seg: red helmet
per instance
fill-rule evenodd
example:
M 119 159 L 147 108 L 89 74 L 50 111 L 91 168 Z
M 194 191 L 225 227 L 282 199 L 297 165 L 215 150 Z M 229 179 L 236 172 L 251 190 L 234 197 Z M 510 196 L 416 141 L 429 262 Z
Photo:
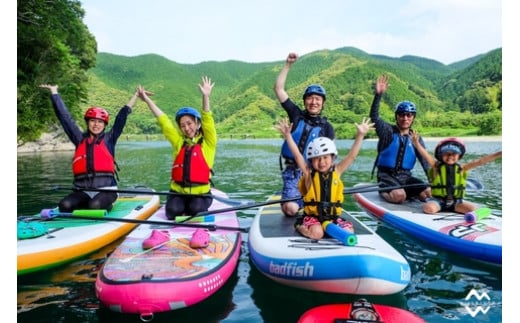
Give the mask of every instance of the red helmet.
M 90 119 L 99 119 L 103 120 L 107 125 L 109 121 L 109 116 L 108 112 L 104 109 L 100 107 L 90 107 L 85 113 L 84 118 L 86 122 Z
M 460 155 L 459 158 L 460 159 L 464 156 L 466 148 L 464 142 L 458 138 L 450 137 L 439 142 L 435 149 L 435 158 L 440 161 L 442 161 L 442 155 L 446 152 L 452 152 L 456 153 Z

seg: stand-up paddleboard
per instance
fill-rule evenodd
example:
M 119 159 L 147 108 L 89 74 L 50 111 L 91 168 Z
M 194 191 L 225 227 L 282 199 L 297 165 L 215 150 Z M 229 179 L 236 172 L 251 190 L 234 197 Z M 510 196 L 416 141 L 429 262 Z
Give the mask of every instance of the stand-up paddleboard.
M 147 194 L 120 194 L 112 209 L 108 213 L 104 210 L 79 210 L 72 212 L 65 217 L 61 217 L 58 209 L 45 209 L 35 216 L 19 216 L 17 228 L 17 275 L 26 274 L 48 269 L 71 262 L 84 257 L 98 250 L 123 236 L 132 230 L 137 224 L 110 221 L 111 218 L 117 219 L 144 220 L 153 214 L 160 206 L 160 200 L 157 195 Z M 99 221 L 74 218 L 74 214 L 85 216 L 99 217 Z M 153 192 L 151 188 L 146 191 Z
M 484 262 L 498 265 L 502 265 L 502 218 L 488 213 L 490 209 L 482 208 L 471 214 L 466 215 L 450 212 L 441 212 L 434 214 L 425 214 L 422 210 L 423 203 L 418 200 L 408 200 L 401 204 L 390 203 L 383 199 L 378 192 L 365 192 L 363 193 L 355 193 L 353 197 L 361 208 L 374 217 L 414 237 L 427 242 L 439 248 Z M 367 186 L 366 182 L 355 186 Z
M 364 299 L 360 299 L 354 302 L 345 304 L 334 304 L 318 306 L 307 311 L 299 318 L 298 323 L 424 323 L 427 322 L 419 316 L 409 311 L 400 308 L 378 304 L 373 304 Z
M 167 219 L 163 206 L 148 219 L 149 224 L 142 224 L 125 237 L 122 243 L 112 252 L 99 271 L 95 284 L 96 295 L 103 305 L 114 312 L 138 314 L 143 321 L 151 321 L 156 313 L 170 311 L 194 305 L 208 298 L 221 288 L 231 276 L 238 264 L 242 240 L 236 211 L 216 212 L 175 225 L 173 221 Z M 192 237 L 195 231 L 208 227 L 206 245 L 194 247 Z M 209 211 L 226 210 L 230 205 L 222 203 L 220 199 L 214 198 Z M 149 238 L 155 231 L 155 235 L 164 235 L 163 242 L 156 245 L 149 245 Z M 211 194 L 225 197 L 224 193 L 213 188 Z
M 351 222 L 354 227 L 355 239 L 348 235 L 338 236 L 339 240 L 332 237 L 328 237 L 318 240 L 309 239 L 300 235 L 294 227 L 295 218 L 284 216 L 279 203 L 273 203 L 268 206 L 262 207 L 254 218 L 249 232 L 248 243 L 251 261 L 261 273 L 279 283 L 299 288 L 324 292 L 365 295 L 385 295 L 400 292 L 409 284 L 411 273 L 410 266 L 404 257 L 381 237 L 351 214 L 344 211 L 341 216 L 344 220 Z M 268 201 L 275 202 L 280 199 L 280 195 L 274 194 Z

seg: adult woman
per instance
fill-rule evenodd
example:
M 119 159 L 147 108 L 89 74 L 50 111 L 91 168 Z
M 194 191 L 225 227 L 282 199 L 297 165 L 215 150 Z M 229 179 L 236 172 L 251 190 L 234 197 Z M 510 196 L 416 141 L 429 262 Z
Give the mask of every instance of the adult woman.
M 215 124 L 210 108 L 209 98 L 214 84 L 206 75 L 202 79 L 202 83 L 198 85 L 202 96 L 202 104 L 203 108 L 201 113 L 191 107 L 181 107 L 175 117 L 177 128 L 169 117 L 151 100 L 142 86 L 138 86 L 138 95 L 148 106 L 157 119 L 164 135 L 173 147 L 173 162 L 171 174 L 170 190 L 173 194 L 168 197 L 166 204 L 166 216 L 173 221 L 178 214 L 194 215 L 200 212 L 207 211 L 213 200 L 210 189 L 211 170 L 213 166 L 216 152 L 217 138 Z
M 82 131 L 74 121 L 66 106 L 58 92 L 58 85 L 41 84 L 40 88 L 50 89 L 52 103 L 57 117 L 67 135 L 76 148 L 72 161 L 72 170 L 74 177 L 73 183 L 74 191 L 62 199 L 59 203 L 59 211 L 64 212 L 71 212 L 76 209 L 105 209 L 110 210 L 117 198 L 117 192 L 105 192 L 91 191 L 87 189 L 117 189 L 115 158 L 115 147 L 118 139 L 121 134 L 126 123 L 127 117 L 131 112 L 137 98 L 137 91 L 131 98 L 127 104 L 118 112 L 114 124 L 110 130 L 105 131 L 110 119 L 107 111 L 100 107 L 90 107 L 83 116 L 87 126 L 87 131 Z

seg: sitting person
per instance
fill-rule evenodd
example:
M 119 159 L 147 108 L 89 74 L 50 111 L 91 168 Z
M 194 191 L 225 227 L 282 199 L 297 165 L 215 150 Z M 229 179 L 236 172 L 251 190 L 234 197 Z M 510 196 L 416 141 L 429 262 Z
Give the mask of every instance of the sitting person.
M 341 177 L 342 173 L 347 170 L 354 161 L 360 150 L 363 138 L 373 126 L 365 117 L 360 125 L 356 124 L 357 134 L 350 151 L 339 163 L 334 164 L 338 154 L 336 146 L 330 138 L 324 137 L 318 137 L 311 141 L 305 151 L 309 163 L 306 162 L 305 158 L 299 150 L 291 135 L 291 126 L 286 119 L 282 119 L 275 127 L 281 132 L 295 158 L 296 163 L 303 173 L 298 186 L 303 198 L 304 210 L 303 217 L 297 218 L 296 228 L 302 235 L 311 239 L 321 239 L 325 235 L 321 223 L 325 221 L 330 220 L 347 230 L 353 232 L 352 224 L 341 219 L 342 205 L 344 199 L 343 184 Z
M 463 142 L 456 138 L 448 138 L 439 142 L 435 149 L 434 159 L 419 142 L 419 135 L 415 130 L 412 134 L 412 142 L 419 152 L 428 162 L 430 166 L 428 173 L 428 178 L 431 184 L 431 191 L 433 197 L 428 199 L 423 205 L 423 212 L 429 214 L 434 214 L 441 211 L 455 212 L 465 214 L 473 211 L 477 209 L 476 205 L 463 199 L 465 194 L 466 182 L 470 170 L 501 157 L 502 152 L 500 151 L 482 157 L 476 160 L 463 164 L 459 163 L 465 154 L 466 148 Z
M 84 114 L 86 128 L 84 132 L 75 121 L 58 92 L 58 85 L 50 84 L 42 84 L 38 87 L 50 90 L 54 111 L 66 134 L 75 147 L 74 155 L 72 159 L 73 187 L 73 192 L 62 198 L 58 205 L 60 212 L 71 212 L 77 209 L 103 209 L 110 210 L 118 197 L 117 188 L 117 178 L 115 156 L 115 150 L 116 144 L 125 126 L 128 116 L 132 111 L 137 99 L 137 90 L 132 96 L 126 105 L 121 108 L 115 118 L 115 122 L 111 128 L 107 129 L 109 122 L 109 114 L 103 107 L 89 107 Z M 107 191 L 101 192 L 97 189 L 115 190 L 113 192 Z
M 149 96 L 147 91 L 141 86 L 138 87 L 138 95 L 147 105 L 156 118 L 162 132 L 173 148 L 173 162 L 170 180 L 170 190 L 173 194 L 168 196 L 165 207 L 167 219 L 174 220 L 177 215 L 194 215 L 208 210 L 213 200 L 211 192 L 211 173 L 214 163 L 217 145 L 217 135 L 213 115 L 210 109 L 210 96 L 214 84 L 209 77 L 204 76 L 198 86 L 202 96 L 202 108 L 201 112 L 192 107 L 183 107 L 178 110 L 175 117 L 176 124 L 161 110 Z
M 422 201 L 424 201 L 431 196 L 430 188 L 424 181 L 419 178 L 411 175 L 418 159 L 426 175 L 429 166 L 422 156 L 413 147 L 410 136 L 417 112 L 417 107 L 413 102 L 407 101 L 402 101 L 397 104 L 394 110 L 394 124 L 384 121 L 380 116 L 379 111 L 379 107 L 382 97 L 389 85 L 388 80 L 388 76 L 383 75 L 377 78 L 375 86 L 375 93 L 370 112 L 370 117 L 375 126 L 375 130 L 378 137 L 377 152 L 377 156 L 374 165 L 377 170 L 377 178 L 381 188 L 389 187 L 390 189 L 380 191 L 380 195 L 388 202 L 398 204 L 402 203 L 409 199 L 417 197 Z M 419 137 L 419 143 L 424 146 L 423 138 Z

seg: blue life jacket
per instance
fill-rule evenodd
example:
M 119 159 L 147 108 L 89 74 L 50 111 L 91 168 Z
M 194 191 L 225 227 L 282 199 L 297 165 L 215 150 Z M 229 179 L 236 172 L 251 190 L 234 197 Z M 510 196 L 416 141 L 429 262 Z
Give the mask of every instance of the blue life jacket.
M 377 166 L 382 169 L 397 171 L 401 170 L 410 171 L 414 168 L 417 157 L 415 150 L 409 136 L 401 136 L 397 133 L 393 133 L 392 138 L 392 142 L 384 149 L 379 154 L 377 160 Z
M 304 152 L 309 143 L 315 138 L 319 137 L 321 129 L 322 129 L 320 125 L 316 125 L 314 126 L 306 122 L 304 118 L 300 118 L 295 128 L 291 134 L 300 151 L 304 156 L 304 157 L 307 162 L 307 157 Z M 294 157 L 288 146 L 287 142 L 285 140 L 282 145 L 281 152 L 282 157 L 289 160 L 294 161 Z

